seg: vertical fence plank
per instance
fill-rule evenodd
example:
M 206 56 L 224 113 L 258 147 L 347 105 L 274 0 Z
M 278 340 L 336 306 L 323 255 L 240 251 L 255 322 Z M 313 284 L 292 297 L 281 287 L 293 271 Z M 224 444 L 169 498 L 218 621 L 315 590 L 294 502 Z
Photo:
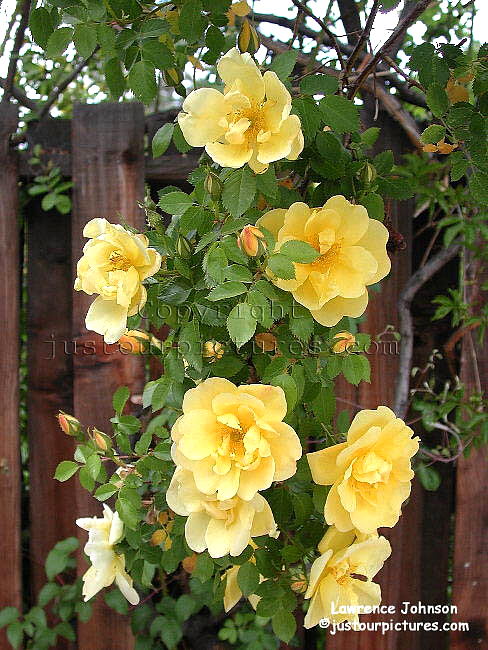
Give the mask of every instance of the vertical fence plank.
M 420 595 L 420 560 L 421 490 L 414 484 L 410 501 L 403 509 L 403 514 L 398 523 L 393 529 L 383 528 L 379 532 L 389 539 L 392 547 L 392 554 L 377 577 L 382 589 L 382 603 L 395 606 L 399 610 L 402 600 L 417 601 Z M 397 304 L 399 293 L 411 273 L 411 253 L 412 237 L 411 222 L 412 206 L 407 202 L 391 205 L 390 215 L 392 226 L 402 232 L 408 250 L 392 254 L 392 269 L 390 275 L 383 281 L 380 294 L 370 290 L 370 299 L 365 320 L 360 327 L 361 331 L 372 334 L 373 338 L 390 324 L 397 327 Z M 386 336 L 384 345 L 380 345 L 377 350 L 372 345 L 368 357 L 371 364 L 371 384 L 361 382 L 355 396 L 361 408 L 375 408 L 379 405 L 391 406 L 393 402 L 395 381 L 398 365 L 398 354 L 391 336 Z M 414 633 L 389 631 L 384 636 L 380 632 L 365 631 L 361 632 L 337 632 L 335 636 L 327 635 L 326 650 L 417 650 L 420 646 Z M 382 130 L 377 147 L 378 151 L 391 148 L 397 160 L 409 147 L 395 123 L 381 112 L 379 121 L 364 126 L 380 126 Z M 362 621 L 373 621 L 388 620 L 391 615 L 361 616 Z M 348 399 L 354 398 L 354 391 L 349 391 Z M 400 620 L 402 615 L 398 614 L 392 618 Z
M 451 635 L 451 650 L 463 650 L 486 647 L 488 643 L 486 592 L 488 584 L 488 564 L 486 560 L 486 542 L 488 534 L 488 505 L 486 497 L 486 486 L 488 482 L 488 469 L 485 447 L 471 451 L 469 457 L 459 459 L 457 467 L 455 525 L 454 570 L 452 603 L 459 609 L 452 619 L 457 622 L 466 622 L 470 625 L 467 631 L 453 631 Z M 481 344 L 475 331 L 466 333 L 463 339 L 461 367 L 461 379 L 466 387 L 467 394 L 484 391 L 486 397 L 488 371 L 487 336 Z M 469 254 L 466 269 L 466 297 L 468 304 L 482 304 L 481 287 L 488 277 L 480 278 L 477 260 Z
M 44 563 L 48 552 L 59 540 L 77 534 L 71 506 L 75 499 L 76 478 L 62 484 L 53 479 L 57 463 L 72 457 L 74 447 L 72 439 L 61 432 L 55 416 L 58 411 L 72 412 L 72 365 L 71 316 L 73 284 L 71 274 L 71 215 L 61 215 L 56 211 L 44 212 L 37 200 L 30 203 L 26 210 L 27 242 L 27 291 L 28 295 L 27 316 L 28 386 L 27 402 L 28 416 L 30 483 L 30 534 L 31 588 L 35 598 L 45 581 Z
M 143 155 L 144 119 L 142 104 L 134 103 L 121 104 L 81 105 L 75 106 L 72 128 L 74 199 L 72 229 L 73 273 L 83 245 L 82 230 L 86 222 L 93 217 L 104 217 L 113 222 L 123 220 L 139 229 L 143 228 L 143 217 L 136 203 L 144 197 L 144 159 Z M 73 338 L 77 345 L 74 357 L 74 408 L 76 416 L 84 423 L 106 430 L 112 415 L 111 395 L 120 384 L 129 386 L 133 391 L 140 392 L 144 378 L 142 361 L 132 356 L 124 355 L 110 347 L 105 347 L 101 337 L 86 330 L 84 323 L 86 312 L 93 298 L 77 292 L 73 299 Z M 105 650 L 108 646 L 122 650 L 133 648 L 134 642 L 128 622 L 99 601 L 94 609 L 94 615 L 88 624 L 79 625 L 78 638 L 79 648 L 94 650 Z M 80 487 L 77 496 L 77 514 L 86 516 L 99 512 L 102 508 Z M 79 536 L 85 542 L 85 534 Z
M 5 528 L 1 543 L 2 557 L 0 564 L 0 607 L 15 606 L 22 610 L 22 577 L 21 573 L 22 559 L 21 534 L 21 483 L 19 421 L 19 306 L 21 270 L 19 260 L 19 246 L 17 156 L 9 147 L 9 137 L 17 129 L 18 115 L 17 106 L 2 104 L 0 115 L 0 305 L 2 316 L 2 370 L 0 374 L 0 393 L 2 397 L 2 407 L 0 411 L 0 507 L 0 520 Z M 5 647 L 7 642 L 3 630 L 0 634 L 0 646 Z

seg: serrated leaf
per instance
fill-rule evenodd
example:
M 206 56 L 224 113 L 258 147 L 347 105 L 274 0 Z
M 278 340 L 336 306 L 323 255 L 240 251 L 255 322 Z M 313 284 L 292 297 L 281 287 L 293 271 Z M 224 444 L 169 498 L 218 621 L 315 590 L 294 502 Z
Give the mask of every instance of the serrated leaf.
M 96 27 L 84 24 L 79 24 L 74 27 L 73 40 L 74 44 L 79 55 L 85 58 L 89 57 L 93 52 L 97 44 L 97 36 Z
M 73 29 L 66 27 L 62 27 L 55 30 L 48 39 L 45 55 L 46 53 L 46 58 L 56 58 L 62 55 L 67 48 L 73 37 Z
M 370 365 L 368 360 L 365 356 L 356 354 L 349 354 L 343 359 L 342 368 L 344 376 L 348 382 L 357 386 L 362 381 L 370 382 Z
M 29 27 L 34 41 L 43 48 L 46 48 L 50 36 L 54 31 L 55 26 L 53 18 L 46 8 L 43 7 L 33 8 L 30 14 L 29 21 Z
M 163 70 L 172 66 L 174 62 L 172 53 L 167 46 L 156 38 L 145 40 L 143 45 L 142 52 L 143 59 L 148 61 L 157 68 Z
M 293 111 L 299 116 L 303 132 L 306 138 L 310 140 L 314 138 L 321 123 L 321 114 L 317 107 L 316 101 L 309 97 L 293 99 Z
M 285 81 L 294 69 L 298 55 L 298 50 L 291 49 L 281 53 L 274 57 L 269 69 L 275 73 L 281 81 Z
M 155 68 L 153 64 L 147 61 L 137 61 L 132 67 L 128 76 L 128 83 L 136 98 L 145 104 L 149 104 L 156 96 L 157 92 L 157 86 L 155 76 Z
M 292 333 L 295 337 L 304 342 L 308 341 L 314 329 L 314 320 L 309 310 L 300 305 L 295 304 L 289 318 L 289 326 Z
M 331 95 L 326 97 L 319 102 L 320 109 L 324 122 L 336 132 L 340 134 L 359 130 L 359 111 L 352 101 L 341 96 Z
M 78 464 L 72 461 L 63 461 L 58 464 L 55 473 L 54 478 L 59 481 L 63 482 L 67 480 L 73 476 L 79 468 Z
M 432 124 L 424 130 L 421 136 L 421 142 L 425 144 L 435 144 L 441 140 L 445 135 L 446 131 L 444 126 L 436 124 Z
M 94 495 L 95 498 L 100 501 L 103 501 L 107 499 L 117 492 L 117 488 L 114 484 L 110 483 L 106 483 L 99 486 L 95 492 Z
M 275 386 L 281 387 L 285 394 L 287 406 L 287 414 L 289 415 L 294 409 L 297 403 L 298 393 L 298 389 L 295 381 L 292 376 L 284 374 L 280 374 L 272 378 L 270 383 Z
M 315 74 L 304 77 L 300 83 L 300 89 L 302 93 L 311 95 L 320 94 L 332 94 L 336 92 L 339 86 L 338 79 L 337 77 L 331 75 L 321 74 Z
M 465 174 L 467 170 L 469 165 L 468 160 L 464 156 L 463 152 L 459 151 L 451 153 L 449 160 L 451 164 L 451 180 L 456 181 L 460 180 Z
M 178 216 L 183 215 L 186 211 L 193 203 L 193 199 L 187 194 L 181 191 L 170 192 L 169 193 L 160 195 L 158 206 L 164 211 L 170 214 Z
M 153 159 L 163 155 L 168 148 L 172 138 L 173 137 L 174 125 L 173 123 L 167 123 L 160 127 L 157 131 L 154 136 L 152 142 L 152 151 Z
M 123 74 L 120 61 L 116 58 L 113 58 L 106 62 L 104 68 L 105 78 L 112 97 L 114 99 L 119 99 L 120 97 L 126 89 L 126 84 L 124 74 Z
M 224 187 L 222 195 L 222 201 L 224 206 L 230 213 L 233 217 L 240 217 L 252 204 L 256 190 L 256 178 L 252 173 L 247 166 L 232 172 L 227 178 L 224 183 Z
M 203 365 L 200 332 L 198 321 L 193 320 L 183 326 L 180 331 L 178 343 L 181 355 L 188 361 L 188 363 L 198 371 L 201 371 Z
M 370 193 L 363 197 L 360 203 L 365 207 L 368 212 L 369 218 L 380 220 L 378 221 L 383 221 L 384 217 L 384 203 L 383 199 L 379 194 L 375 193 Z
M 246 303 L 240 303 L 231 310 L 226 322 L 229 334 L 238 349 L 239 348 L 252 338 L 255 332 L 257 324 L 257 320 L 254 316 L 250 305 Z
M 228 281 L 216 287 L 211 291 L 207 297 L 208 300 L 212 301 L 216 301 L 234 297 L 246 292 L 247 290 L 246 286 L 240 282 Z
M 255 564 L 250 562 L 241 565 L 237 574 L 237 581 L 240 589 L 243 595 L 248 596 L 254 594 L 260 582 L 259 572 Z
M 277 637 L 284 642 L 287 643 L 293 638 L 296 630 L 296 621 L 292 613 L 281 609 L 272 617 L 272 628 Z
M 285 280 L 294 279 L 295 277 L 295 269 L 293 263 L 287 256 L 280 253 L 271 255 L 268 259 L 268 267 L 277 277 Z
M 203 8 L 200 0 L 187 0 L 183 5 L 180 11 L 178 24 L 181 34 L 188 43 L 196 43 L 201 37 L 205 29 L 207 22 L 203 14 Z
M 312 246 L 306 242 L 298 240 L 291 240 L 286 242 L 279 248 L 279 253 L 285 256 L 294 262 L 304 264 L 309 264 L 316 260 L 319 256 L 319 252 Z
M 130 389 L 126 386 L 120 386 L 115 392 L 112 399 L 112 404 L 115 412 L 119 414 L 122 412 L 128 399 L 130 395 Z
M 449 107 L 449 100 L 447 94 L 444 89 L 444 87 L 437 83 L 432 83 L 427 90 L 426 99 L 428 105 L 433 114 L 437 117 L 442 117 L 447 111 Z

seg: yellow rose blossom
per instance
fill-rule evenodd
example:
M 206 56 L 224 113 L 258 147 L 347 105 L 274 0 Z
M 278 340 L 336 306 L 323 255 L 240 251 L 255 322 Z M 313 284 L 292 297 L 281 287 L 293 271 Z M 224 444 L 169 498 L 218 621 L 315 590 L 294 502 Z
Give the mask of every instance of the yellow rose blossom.
M 388 231 L 382 223 L 369 217 L 366 209 L 360 205 L 353 205 L 341 195 L 330 198 L 322 208 L 310 208 L 303 202 L 294 203 L 287 209 L 275 209 L 268 212 L 255 224 L 270 231 L 277 241 L 276 252 L 285 242 L 294 240 L 305 241 L 315 248 L 320 255 L 310 264 L 295 264 L 295 279 L 283 280 L 272 276 L 272 281 L 280 288 L 291 292 L 296 300 L 310 311 L 315 320 L 327 327 L 335 325 L 343 316 L 358 317 L 365 311 L 368 301 L 367 286 L 376 283 L 389 273 L 391 266 L 386 250 Z
M 148 247 L 148 240 L 143 234 L 133 234 L 118 224 L 112 224 L 102 218 L 97 218 L 87 222 L 82 234 L 89 239 L 83 249 L 83 255 L 77 266 L 77 276 L 74 287 L 78 291 L 83 291 L 89 295 L 99 294 L 90 307 L 86 317 L 86 327 L 102 335 L 107 343 L 116 343 L 125 332 L 128 316 L 135 315 L 146 303 L 146 290 L 142 284 L 143 280 L 157 272 L 161 265 L 161 255 L 153 249 Z
M 242 54 L 234 47 L 221 58 L 217 65 L 218 72 L 224 83 L 223 93 L 214 88 L 200 88 L 190 93 L 183 102 L 182 111 L 178 116 L 178 122 L 186 140 L 192 147 L 205 147 L 207 154 L 222 167 L 240 168 L 247 163 L 255 173 L 265 172 L 270 163 L 285 158 L 296 160 L 303 148 L 303 138 L 299 117 L 291 114 L 291 95 L 273 71 L 266 71 L 263 76 L 249 53 Z
M 175 423 L 171 433 L 173 440 L 172 455 L 176 465 L 181 466 L 193 472 L 197 488 L 209 496 L 216 492 L 218 500 L 226 500 L 238 496 L 245 500 L 251 500 L 257 491 L 266 489 L 275 481 L 287 480 L 296 472 L 296 462 L 302 455 L 300 440 L 294 430 L 282 421 L 288 411 L 284 391 L 279 387 L 257 384 L 236 386 L 226 379 L 214 377 L 206 380 L 186 392 L 182 404 L 183 414 Z
M 90 559 L 92 565 L 83 576 L 83 592 L 84 600 L 88 601 L 102 589 L 111 585 L 114 581 L 127 600 L 133 605 L 139 604 L 139 596 L 132 585 L 132 580 L 125 570 L 125 556 L 116 554 L 113 547 L 121 540 L 123 533 L 123 524 L 118 514 L 111 511 L 108 506 L 104 504 L 103 518 L 81 518 L 76 520 L 77 525 L 89 533 L 88 541 L 83 549 Z
M 326 533 L 319 546 L 320 556 L 312 564 L 307 592 L 304 597 L 311 600 L 304 622 L 304 628 L 310 628 L 318 624 L 323 617 L 337 623 L 348 621 L 353 625 L 359 622 L 358 612 L 359 608 L 378 606 L 381 602 L 381 587 L 372 580 L 391 553 L 390 543 L 384 538 L 373 535 L 356 538 L 355 530 L 343 534 L 333 527 Z M 348 606 L 356 611 L 347 611 Z
M 334 353 L 341 353 L 346 351 L 355 345 L 356 341 L 355 336 L 351 333 L 347 331 L 342 331 L 335 334 L 332 338 L 337 341 L 333 345 L 332 349 Z
M 411 458 L 419 449 L 419 438 L 412 438 L 414 432 L 386 406 L 380 406 L 375 410 L 364 410 L 358 413 L 352 422 L 347 435 L 347 441 L 307 455 L 313 479 L 319 485 L 332 485 L 325 504 L 324 515 L 328 524 L 334 524 L 339 531 L 345 532 L 355 528 L 364 533 L 373 533 L 378 527 L 393 527 L 397 522 L 401 513 L 401 505 L 409 496 L 414 473 L 411 468 Z
M 182 468 L 176 468 L 166 495 L 168 506 L 176 513 L 187 517 L 185 528 L 185 537 L 189 547 L 194 551 L 200 553 L 207 549 L 211 557 L 217 558 L 227 555 L 238 556 L 244 551 L 251 537 L 265 535 L 276 536 L 278 533 L 271 509 L 265 499 L 258 493 L 249 502 L 237 497 L 219 501 L 216 494 L 206 495 L 199 491 L 191 472 Z

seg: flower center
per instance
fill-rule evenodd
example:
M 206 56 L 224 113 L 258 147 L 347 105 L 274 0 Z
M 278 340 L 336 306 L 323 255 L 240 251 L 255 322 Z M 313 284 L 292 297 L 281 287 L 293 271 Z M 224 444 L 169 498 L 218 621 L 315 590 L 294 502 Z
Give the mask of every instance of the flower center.
M 320 273 L 327 273 L 336 261 L 340 253 L 342 246 L 342 242 L 335 242 L 330 248 L 327 252 L 319 256 L 316 260 L 311 263 L 312 270 L 316 271 Z M 312 242 L 308 242 L 317 249 L 318 249 L 318 245 L 314 245 Z M 317 241 L 318 243 L 318 235 L 316 235 Z
M 127 271 L 132 265 L 128 258 L 123 255 L 121 251 L 115 250 L 111 252 L 109 258 L 110 266 L 110 270 L 120 270 Z

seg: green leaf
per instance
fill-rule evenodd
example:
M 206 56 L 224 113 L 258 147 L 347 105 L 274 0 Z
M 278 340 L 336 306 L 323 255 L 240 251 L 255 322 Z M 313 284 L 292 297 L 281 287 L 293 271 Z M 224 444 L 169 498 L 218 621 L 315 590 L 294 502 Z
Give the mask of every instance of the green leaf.
M 73 29 L 66 27 L 62 27 L 55 30 L 48 39 L 45 55 L 46 53 L 46 58 L 56 58 L 64 53 L 72 39 L 73 35 Z
M 100 458 L 98 454 L 95 453 L 87 458 L 85 467 L 87 471 L 94 481 L 96 479 L 100 471 L 102 463 Z
M 325 178 L 333 180 L 340 177 L 344 174 L 344 161 L 341 143 L 333 133 L 327 132 L 319 132 L 316 137 L 316 143 L 320 158 L 315 158 L 311 160 L 313 168 Z
M 103 501 L 107 499 L 117 492 L 117 489 L 114 484 L 110 483 L 105 483 L 107 484 L 100 485 L 95 492 L 94 495 L 95 498 L 100 501 Z
M 321 100 L 319 103 L 321 113 L 326 124 L 339 134 L 355 131 L 359 130 L 359 111 L 352 101 L 341 96 L 331 95 Z
M 207 30 L 205 36 L 205 43 L 209 50 L 214 51 L 219 53 L 223 51 L 226 43 L 225 38 L 223 34 L 219 28 L 214 25 L 210 25 Z
M 120 386 L 115 392 L 112 399 L 112 403 L 114 410 L 117 414 L 121 414 L 128 400 L 130 395 L 130 389 L 126 386 Z
M 152 141 L 152 151 L 153 159 L 163 155 L 168 148 L 172 138 L 173 137 L 174 125 L 173 123 L 166 123 L 160 128 L 158 130 L 155 134 Z
M 254 334 L 256 329 L 257 321 L 253 314 L 251 306 L 246 303 L 240 303 L 233 308 L 228 317 L 226 322 L 228 331 L 231 338 L 238 348 L 245 344 Z
M 61 482 L 66 481 L 74 475 L 78 469 L 79 465 L 72 461 L 63 461 L 58 464 L 55 473 L 54 478 Z
M 240 282 L 228 281 L 216 287 L 211 291 L 207 297 L 208 300 L 212 301 L 216 301 L 225 299 L 237 296 L 242 294 L 246 292 L 247 290 L 246 286 Z
M 104 70 L 106 82 L 110 91 L 112 98 L 116 100 L 119 99 L 126 89 L 126 84 L 124 74 L 123 74 L 120 61 L 116 58 L 112 58 L 105 63 Z
M 175 610 L 177 616 L 180 621 L 185 621 L 193 614 L 197 607 L 195 600 L 188 594 L 184 594 L 179 597 L 176 603 Z
M 465 174 L 468 168 L 469 164 L 462 151 L 455 151 L 450 155 L 449 160 L 451 164 L 451 180 L 456 181 L 460 180 Z
M 54 631 L 60 636 L 68 640 L 72 641 L 76 641 L 76 636 L 74 631 L 71 625 L 67 622 L 60 622 L 55 626 Z
M 430 43 L 425 42 L 415 47 L 412 54 L 410 58 L 409 65 L 410 69 L 414 70 L 419 71 L 426 67 L 430 66 L 433 59 L 435 55 L 435 47 Z
M 480 203 L 484 205 L 488 205 L 488 173 L 480 172 L 476 172 L 472 174 L 469 180 L 469 185 L 474 199 Z
M 204 258 L 204 268 L 208 285 L 210 286 L 222 283 L 224 279 L 227 263 L 227 258 L 223 247 L 218 244 L 213 244 L 207 252 Z
M 425 144 L 435 144 L 445 137 L 446 130 L 444 126 L 436 124 L 432 124 L 424 130 L 421 136 L 421 142 Z
M 268 259 L 268 268 L 279 278 L 287 280 L 295 278 L 295 269 L 292 261 L 287 256 L 280 253 L 271 255 Z
M 438 472 L 434 467 L 425 465 L 422 461 L 416 468 L 416 472 L 422 485 L 426 490 L 431 491 L 436 491 L 439 487 L 441 483 L 441 478 Z
M 362 381 L 370 382 L 370 365 L 368 360 L 365 356 L 356 354 L 350 354 L 344 357 L 342 367 L 344 376 L 348 382 L 357 386 Z
M 367 209 L 370 218 L 380 220 L 378 221 L 383 221 L 385 211 L 383 198 L 379 194 L 375 193 L 370 193 L 363 197 L 360 203 Z
M 378 178 L 377 180 L 378 188 L 382 195 L 394 199 L 403 200 L 413 196 L 414 188 L 412 184 L 408 182 L 405 178 L 401 177 L 394 178 L 393 176 L 388 178 Z
M 202 553 L 197 556 L 196 566 L 192 574 L 192 576 L 196 577 L 203 583 L 210 579 L 213 573 L 214 569 L 214 565 L 213 560 L 209 557 L 207 553 Z
M 370 127 L 364 131 L 361 135 L 361 143 L 368 147 L 372 147 L 378 139 L 380 132 L 380 127 Z
M 8 640 L 13 648 L 18 648 L 21 644 L 23 640 L 24 636 L 22 623 L 18 622 L 14 622 L 9 625 L 8 626 L 6 631 Z
M 161 410 L 166 403 L 167 398 L 171 387 L 171 379 L 168 377 L 164 377 L 156 382 L 155 388 L 152 394 L 151 401 L 151 406 L 153 411 Z M 136 447 L 136 452 L 142 454 L 147 452 L 143 451 L 147 440 L 147 438 L 140 444 L 139 448 L 142 451 L 137 451 L 137 444 Z
M 375 156 L 372 162 L 378 174 L 378 175 L 382 176 L 390 172 L 394 164 L 394 159 L 392 150 L 385 150 Z
M 276 198 L 278 193 L 278 185 L 275 172 L 273 165 L 270 165 L 264 173 L 256 175 L 257 190 L 263 194 L 263 195 L 272 199 Z
M 148 61 L 157 68 L 161 70 L 171 67 L 174 63 L 172 53 L 166 45 L 155 38 L 156 39 L 148 39 L 144 41 L 142 52 L 143 59 Z
M 282 374 L 276 376 L 272 378 L 270 383 L 275 386 L 281 387 L 285 394 L 287 405 L 287 414 L 289 415 L 294 409 L 297 403 L 298 391 L 296 383 L 294 379 L 290 375 Z
M 309 310 L 302 306 L 297 304 L 295 304 L 292 309 L 289 319 L 289 323 L 290 329 L 293 335 L 300 340 L 306 342 L 309 340 L 314 328 L 314 320 Z
M 309 264 L 316 260 L 319 256 L 319 252 L 307 242 L 296 240 L 291 240 L 286 242 L 279 248 L 279 254 L 284 255 L 294 262 L 304 264 Z
M 241 216 L 252 204 L 256 190 L 256 178 L 252 173 L 247 166 L 232 172 L 225 181 L 222 196 L 222 201 L 225 208 L 229 211 L 232 216 L 237 217 Z
M 296 630 L 296 622 L 294 616 L 289 612 L 284 610 L 280 610 L 272 617 L 272 628 L 277 637 L 284 642 L 287 643 L 293 638 Z
M 442 117 L 447 111 L 449 107 L 449 100 L 447 94 L 444 89 L 444 87 L 437 83 L 433 83 L 428 87 L 426 97 L 427 103 L 433 114 L 437 117 Z
M 136 454 L 142 456 L 146 454 L 148 450 L 152 440 L 152 434 L 150 430 L 146 430 L 142 435 L 135 445 L 134 449 Z M 168 382 L 168 392 L 171 385 Z M 154 401 L 154 395 L 153 398 Z
M 74 27 L 73 41 L 79 55 L 84 58 L 89 57 L 93 52 L 97 44 L 97 35 L 96 28 L 92 26 L 84 24 L 79 24 Z
M 145 104 L 149 104 L 156 96 L 157 92 L 157 86 L 155 76 L 155 69 L 153 64 L 147 61 L 137 61 L 132 67 L 128 76 L 128 83 L 136 98 Z
M 158 206 L 164 211 L 170 214 L 178 216 L 182 215 L 193 203 L 192 197 L 181 191 L 176 192 L 169 192 L 169 193 L 160 195 Z
M 33 40 L 44 49 L 47 45 L 49 37 L 53 33 L 55 26 L 54 21 L 49 11 L 43 7 L 32 9 L 29 19 L 29 26 Z
M 337 77 L 331 75 L 321 74 L 314 74 L 303 78 L 300 84 L 300 89 L 302 93 L 310 95 L 321 94 L 332 94 L 336 92 L 339 86 L 338 79 Z
M 108 606 L 120 614 L 123 615 L 128 613 L 128 605 L 127 601 L 119 590 L 120 589 L 113 589 L 104 593 L 104 599 Z
M 237 574 L 237 579 L 238 585 L 241 590 L 243 595 L 247 597 L 255 592 L 260 583 L 259 571 L 254 563 L 248 562 L 241 565 Z
M 180 331 L 178 345 L 179 343 L 180 352 L 190 365 L 198 371 L 201 371 L 203 366 L 200 333 L 198 321 L 191 321 L 183 326 Z
M 321 114 L 317 107 L 316 101 L 309 97 L 300 98 L 294 99 L 292 103 L 294 112 L 299 116 L 303 132 L 306 138 L 312 141 L 318 130 L 321 123 Z
M 7 606 L 0 610 L 0 629 L 16 621 L 19 617 L 19 612 L 17 608 L 11 606 Z
M 44 607 L 54 598 L 59 594 L 60 590 L 60 585 L 53 583 L 49 582 L 49 583 L 44 584 L 39 593 L 37 601 L 40 607 Z M 4 610 L 0 611 L 0 619 L 2 613 Z M 0 627 L 2 627 L 1 622 L 0 623 Z
M 205 29 L 207 22 L 203 14 L 203 8 L 200 0 L 187 0 L 183 5 L 180 11 L 178 24 L 181 34 L 189 44 L 199 41 Z
M 269 69 L 275 73 L 281 81 L 285 81 L 292 72 L 297 60 L 298 54 L 298 50 L 292 49 L 281 53 L 274 57 Z

